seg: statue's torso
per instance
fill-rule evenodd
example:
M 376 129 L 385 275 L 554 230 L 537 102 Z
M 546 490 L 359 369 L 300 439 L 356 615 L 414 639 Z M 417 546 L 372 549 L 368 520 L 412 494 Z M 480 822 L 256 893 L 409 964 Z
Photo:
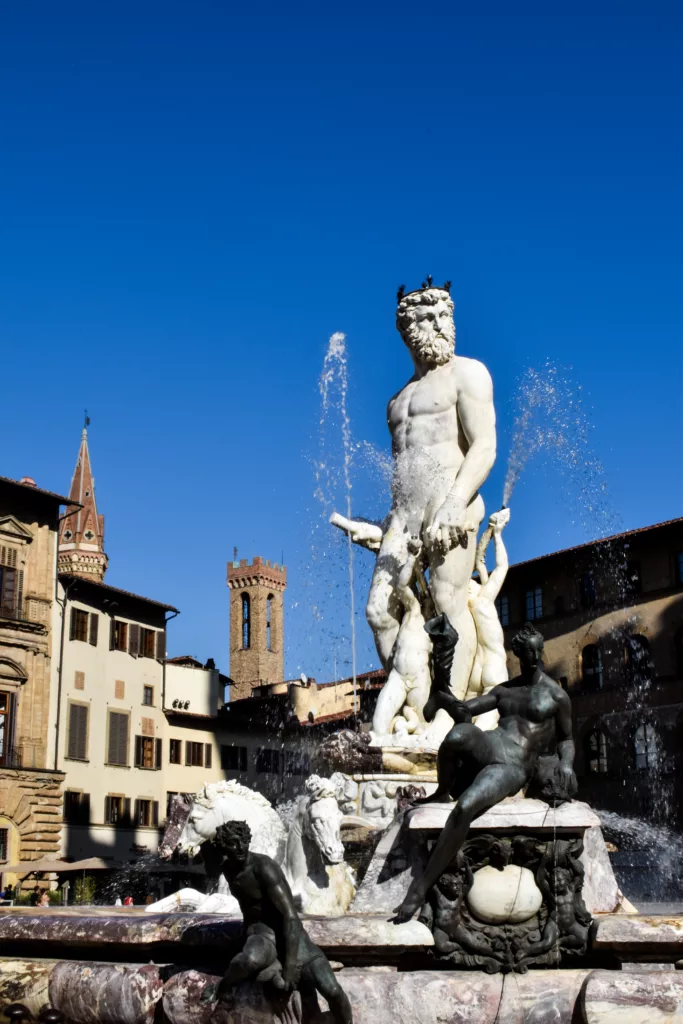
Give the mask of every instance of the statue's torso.
M 556 733 L 557 698 L 554 691 L 557 684 L 542 675 L 539 680 L 527 686 L 502 686 L 498 701 L 500 741 L 502 748 L 509 752 L 512 756 L 524 759 L 542 754 L 554 744 Z
M 390 401 L 388 408 L 388 421 L 395 457 L 414 448 L 426 449 L 442 468 L 457 470 L 463 461 L 468 445 L 460 427 L 457 410 L 458 392 L 458 380 L 461 375 L 460 363 L 465 362 L 454 357 L 452 361 L 431 371 L 421 378 L 413 379 Z

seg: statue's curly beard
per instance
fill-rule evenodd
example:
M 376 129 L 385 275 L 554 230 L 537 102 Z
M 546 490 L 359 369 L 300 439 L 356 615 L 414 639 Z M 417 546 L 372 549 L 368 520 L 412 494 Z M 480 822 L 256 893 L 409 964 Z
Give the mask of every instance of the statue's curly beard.
M 428 365 L 436 366 L 443 365 L 450 361 L 453 357 L 455 344 L 455 327 L 453 323 L 449 324 L 446 334 L 437 333 L 431 325 L 427 325 L 423 323 L 419 324 L 415 323 L 409 324 L 402 333 L 403 339 L 409 348 L 420 361 Z

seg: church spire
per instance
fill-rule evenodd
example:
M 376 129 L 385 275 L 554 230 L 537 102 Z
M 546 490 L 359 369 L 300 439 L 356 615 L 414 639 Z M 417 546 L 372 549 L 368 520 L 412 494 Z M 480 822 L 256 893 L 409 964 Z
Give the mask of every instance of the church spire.
M 58 572 L 68 573 L 101 582 L 107 569 L 108 559 L 104 551 L 104 516 L 97 513 L 94 478 L 92 474 L 88 444 L 87 428 L 90 421 L 86 414 L 78 456 L 69 494 L 70 500 L 84 506 L 77 510 L 70 506 L 67 514 L 60 526 L 58 554 Z

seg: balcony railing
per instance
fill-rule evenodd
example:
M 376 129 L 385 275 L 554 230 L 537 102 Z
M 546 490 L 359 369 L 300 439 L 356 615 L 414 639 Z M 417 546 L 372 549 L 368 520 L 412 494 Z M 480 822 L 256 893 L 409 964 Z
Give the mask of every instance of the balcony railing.
M 22 754 L 20 749 L 16 748 L 7 748 L 3 751 L 0 751 L 0 768 L 22 768 Z

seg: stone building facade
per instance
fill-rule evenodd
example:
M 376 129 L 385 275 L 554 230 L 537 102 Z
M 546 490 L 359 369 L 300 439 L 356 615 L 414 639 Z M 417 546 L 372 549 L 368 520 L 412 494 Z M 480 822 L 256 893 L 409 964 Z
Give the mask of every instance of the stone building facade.
M 532 620 L 545 637 L 545 662 L 548 673 L 563 683 L 572 698 L 580 795 L 598 808 L 683 827 L 683 519 L 675 519 L 511 566 L 497 603 L 508 644 L 523 622 Z M 508 655 L 511 675 L 519 670 L 513 654 Z
M 59 851 L 61 826 L 61 786 L 64 776 L 53 763 L 55 702 L 51 683 L 55 660 L 59 658 L 59 634 L 54 627 L 58 610 L 56 602 L 56 562 L 60 507 L 68 503 L 66 498 L 38 488 L 28 477 L 19 482 L 0 477 L 0 865 L 33 860 Z M 3 883 L 16 881 L 14 876 L 3 873 Z
M 240 700 L 251 696 L 254 689 L 264 684 L 279 682 L 284 679 L 284 593 L 287 581 L 286 568 L 257 556 L 251 563 L 247 560 L 229 562 L 227 569 L 227 584 L 230 591 L 230 652 L 231 700 Z

